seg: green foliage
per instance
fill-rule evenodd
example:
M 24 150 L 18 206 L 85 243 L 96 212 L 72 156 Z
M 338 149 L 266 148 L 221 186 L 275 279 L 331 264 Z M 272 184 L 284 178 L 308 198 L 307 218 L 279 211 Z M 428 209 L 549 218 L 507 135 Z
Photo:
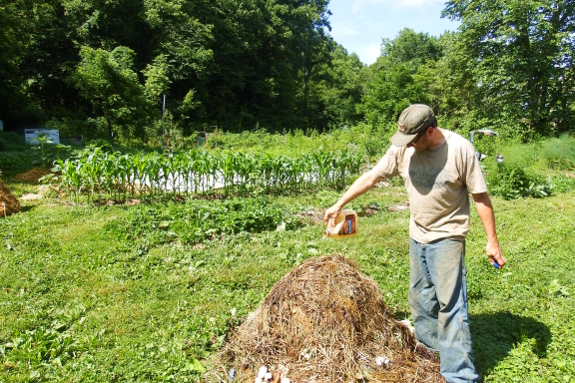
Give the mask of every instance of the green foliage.
M 448 2 L 444 15 L 461 22 L 461 32 L 451 41 L 452 47 L 448 50 L 454 71 L 463 74 L 464 81 L 473 87 L 471 97 L 479 118 L 485 118 L 495 125 L 507 125 L 523 137 L 548 134 L 553 130 L 568 131 L 575 116 L 573 106 L 574 77 L 572 32 L 575 25 L 572 15 L 575 10 L 573 1 L 553 1 L 549 0 L 520 2 L 494 1 L 476 6 L 469 0 L 454 0 Z
M 348 151 L 356 155 L 371 157 L 378 157 L 384 154 L 390 145 L 389 139 L 396 129 L 396 124 L 389 124 L 374 127 L 364 122 L 355 125 L 331 130 L 327 132 L 307 131 L 297 130 L 283 134 L 272 134 L 263 129 L 250 132 L 245 131 L 239 134 L 227 132 L 219 132 L 217 138 L 217 149 L 215 145 L 215 136 L 212 135 L 203 148 L 230 150 L 254 153 L 264 153 L 276 156 L 284 154 L 291 157 L 306 155 L 329 148 L 330 151 Z
M 356 55 L 350 54 L 329 37 L 328 1 L 257 1 L 199 0 L 155 1 L 127 0 L 122 2 L 82 1 L 70 0 L 42 1 L 7 0 L 0 11 L 0 92 L 4 92 L 0 113 L 8 128 L 16 128 L 31 122 L 46 123 L 68 136 L 119 139 L 121 144 L 145 143 L 155 147 L 163 146 L 159 134 L 161 95 L 167 94 L 167 108 L 176 149 L 189 147 L 193 133 L 213 124 L 230 133 L 263 129 L 268 132 L 333 131 L 367 123 L 378 136 L 388 136 L 401 111 L 410 104 L 421 102 L 431 105 L 438 117 L 440 125 L 464 134 L 479 127 L 497 130 L 508 139 L 525 140 L 568 132 L 575 119 L 573 49 L 573 1 L 545 1 L 521 3 L 498 0 L 480 6 L 469 0 L 448 1 L 443 15 L 462 21 L 461 31 L 435 37 L 405 28 L 392 40 L 383 40 L 382 55 L 368 69 Z M 364 149 L 371 155 L 377 153 L 379 144 L 365 141 Z
M 523 170 L 523 168 L 515 166 L 504 165 L 496 172 L 489 173 L 488 181 L 490 185 L 490 194 L 502 197 L 507 200 L 521 197 L 525 198 L 530 197 L 540 198 L 550 196 L 554 188 L 550 181 L 541 176 L 531 172 Z
M 354 54 L 350 55 L 342 46 L 337 46 L 330 54 L 332 58 L 316 65 L 316 74 L 312 77 L 308 87 L 309 89 L 307 109 L 307 127 L 321 131 L 355 125 L 362 119 L 363 115 L 358 109 L 365 91 L 365 84 L 369 69 L 360 61 L 358 56 Z
M 424 103 L 434 106 L 429 90 L 434 77 L 433 69 L 436 61 L 443 56 L 442 48 L 437 39 L 425 33 L 415 33 L 412 29 L 404 28 L 394 40 L 384 40 L 382 54 L 370 68 L 372 78 L 368 85 L 362 108 L 368 122 L 374 125 L 386 124 L 390 122 L 396 122 L 402 110 L 414 103 Z
M 554 177 L 553 176 L 552 183 L 554 186 L 554 191 L 558 193 L 567 193 L 572 191 L 575 190 L 575 178 L 574 176 L 570 176 L 568 177 L 563 175 L 559 175 Z
M 48 329 L 39 329 L 28 331 L 24 334 L 17 335 L 12 341 L 0 346 L 0 352 L 4 355 L 9 354 L 10 357 L 5 359 L 9 362 L 24 360 L 29 360 L 32 364 L 36 365 L 44 363 L 52 363 L 61 366 L 74 356 L 72 355 L 81 350 L 81 345 L 68 334 L 61 332 L 67 328 L 66 324 L 56 324 L 56 328 Z
M 29 145 L 26 143 L 23 135 L 13 132 L 0 131 L 0 152 L 4 151 L 19 152 L 29 150 Z
M 29 2 L 22 0 L 9 0 L 0 17 L 3 29 L 0 89 L 10 89 L 11 96 L 8 100 L 21 117 L 64 125 L 73 130 L 72 135 L 91 137 L 109 136 L 112 130 L 126 142 L 133 138 L 144 140 L 148 119 L 157 119 L 161 94 L 169 94 L 167 108 L 173 113 L 174 121 L 187 134 L 199 126 L 216 124 L 230 131 L 240 131 L 252 128 L 257 124 L 276 131 L 311 127 L 322 130 L 335 125 L 353 123 L 361 117 L 355 110 L 363 84 L 357 73 L 363 65 L 336 45 L 326 32 L 329 27 L 327 1 L 311 1 L 291 2 L 250 0 L 240 3 L 225 0 L 207 1 L 203 0 L 151 1 L 127 0 L 122 2 L 78 1 L 69 0 Z M 30 100 L 33 108 L 22 107 Z
M 194 244 L 211 240 L 217 240 L 223 235 L 233 235 L 241 233 L 255 233 L 274 230 L 280 225 L 285 229 L 290 230 L 301 227 L 303 223 L 292 212 L 272 202 L 268 198 L 216 200 L 212 201 L 202 200 L 189 200 L 183 205 L 171 202 L 167 207 L 161 205 L 141 206 L 131 210 L 124 220 L 120 221 L 116 220 L 107 224 L 104 229 L 109 233 L 123 238 L 128 227 L 131 241 L 138 241 L 144 239 L 154 245 L 169 243 L 176 241 L 186 244 Z
M 2 54 L 0 57 L 0 98 L 2 101 L 0 104 L 0 115 L 2 120 L 7 124 L 9 124 L 22 119 L 25 109 L 25 99 L 22 89 L 24 82 L 23 76 L 18 69 L 22 47 L 22 43 L 18 39 L 17 34 L 20 27 L 20 21 L 16 16 L 18 9 L 18 2 L 14 1 L 4 1 L 0 9 L 0 51 Z
M 28 170 L 32 165 L 40 165 L 44 167 L 50 167 L 56 159 L 65 160 L 71 155 L 72 151 L 70 146 L 59 144 L 53 144 L 46 135 L 42 135 L 38 137 L 38 141 L 39 145 L 33 146 L 26 144 L 23 136 L 13 132 L 0 132 L 0 168 L 5 175 L 12 176 Z
M 88 201 L 102 198 L 126 201 L 127 197 L 137 195 L 154 199 L 183 193 L 210 194 L 218 193 L 217 189 L 221 187 L 226 195 L 237 193 L 244 196 L 268 192 L 281 192 L 310 189 L 316 187 L 335 187 L 342 188 L 350 178 L 357 176 L 363 163 L 363 157 L 345 150 L 339 153 L 320 150 L 295 158 L 227 151 L 213 154 L 198 149 L 167 156 L 153 152 L 146 154 L 136 154 L 106 153 L 100 148 L 91 148 L 76 153 L 75 157 L 69 160 L 57 160 L 55 170 L 61 173 L 61 186 L 75 198 L 77 203 L 83 193 L 88 194 Z
M 161 55 L 155 58 L 153 64 L 148 64 L 147 68 L 142 72 L 146 78 L 145 91 L 146 96 L 151 100 L 158 100 L 168 90 L 171 83 L 169 76 L 169 67 L 166 55 Z
M 12 177 L 16 175 L 24 172 L 30 169 L 31 165 L 36 160 L 36 156 L 32 151 L 20 152 L 15 152 L 11 151 L 9 152 L 0 152 L 0 170 L 2 174 L 2 177 Z
M 568 170 L 572 171 L 575 170 L 575 138 L 567 134 L 565 134 L 558 138 L 551 138 L 547 139 L 543 142 L 543 146 L 541 150 L 541 155 L 546 162 L 548 167 L 552 169 L 563 170 Z
M 109 52 L 102 49 L 94 49 L 87 47 L 83 47 L 80 52 L 82 60 L 72 81 L 77 88 L 81 96 L 91 104 L 94 119 L 105 125 L 109 136 L 113 137 L 114 131 L 120 131 L 126 138 L 138 135 L 138 127 L 143 123 L 147 122 L 150 105 L 144 99 L 144 88 L 139 82 L 137 73 L 133 70 L 135 52 L 128 48 L 120 46 Z

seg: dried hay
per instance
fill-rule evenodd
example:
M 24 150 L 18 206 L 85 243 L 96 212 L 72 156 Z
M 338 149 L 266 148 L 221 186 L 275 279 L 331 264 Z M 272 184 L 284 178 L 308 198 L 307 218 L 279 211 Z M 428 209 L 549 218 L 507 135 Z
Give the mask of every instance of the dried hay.
M 204 376 L 205 381 L 227 382 L 230 369 L 237 371 L 233 382 L 253 382 L 261 366 L 265 366 L 274 373 L 272 381 L 287 378 L 296 383 L 303 382 L 446 382 L 439 372 L 439 359 L 419 345 L 411 331 L 397 320 L 385 303 L 376 282 L 360 273 L 353 263 L 339 256 L 325 256 L 318 259 L 312 259 L 295 268 L 278 282 L 255 312 L 239 327 L 232 331 L 222 351 L 208 362 L 209 370 Z
M 20 199 L 20 200 L 25 201 L 33 201 L 42 199 L 42 195 L 38 194 L 31 193 L 27 193 L 23 195 L 22 195 Z
M 409 209 L 409 202 L 407 201 L 408 202 L 398 204 L 387 208 L 388 211 L 399 212 L 404 211 Z
M 20 205 L 18 200 L 2 182 L 0 179 L 0 216 L 5 217 L 11 215 L 20 211 Z
M 20 182 L 33 183 L 38 184 L 40 178 L 52 172 L 49 169 L 41 167 L 34 167 L 34 168 L 24 173 L 18 175 L 14 177 L 14 180 Z

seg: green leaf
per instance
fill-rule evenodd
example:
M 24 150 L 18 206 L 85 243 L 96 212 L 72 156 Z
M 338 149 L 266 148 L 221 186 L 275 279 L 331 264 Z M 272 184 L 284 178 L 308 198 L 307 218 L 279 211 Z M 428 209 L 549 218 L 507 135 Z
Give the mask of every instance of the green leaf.
M 196 372 L 203 373 L 207 371 L 207 370 L 203 364 L 199 361 L 197 359 L 193 359 L 192 363 L 191 370 Z

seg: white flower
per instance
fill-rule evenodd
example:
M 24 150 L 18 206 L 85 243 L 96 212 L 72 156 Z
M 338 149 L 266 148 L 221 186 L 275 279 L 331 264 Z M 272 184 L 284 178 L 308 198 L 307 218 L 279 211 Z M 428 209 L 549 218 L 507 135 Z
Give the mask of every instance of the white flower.
M 258 378 L 262 380 L 265 378 L 265 374 L 267 373 L 267 368 L 264 366 L 262 366 L 259 370 L 258 374 Z M 261 383 L 261 381 L 259 382 Z
M 379 366 L 388 365 L 390 362 L 389 358 L 385 357 L 382 357 L 380 356 L 376 358 L 376 364 Z

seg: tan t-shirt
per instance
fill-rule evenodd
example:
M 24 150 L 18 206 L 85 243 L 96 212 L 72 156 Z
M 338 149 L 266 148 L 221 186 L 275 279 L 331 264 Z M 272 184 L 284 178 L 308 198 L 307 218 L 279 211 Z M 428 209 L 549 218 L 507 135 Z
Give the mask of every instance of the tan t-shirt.
M 447 130 L 441 129 L 446 142 L 436 149 L 417 152 L 412 148 L 392 146 L 385 155 L 371 171 L 379 178 L 388 178 L 398 175 L 402 176 L 408 193 L 410 204 L 410 235 L 416 242 L 427 243 L 444 238 L 465 239 L 469 226 L 469 205 L 468 188 L 472 195 L 487 192 L 486 184 L 474 149 L 471 143 L 459 135 Z

